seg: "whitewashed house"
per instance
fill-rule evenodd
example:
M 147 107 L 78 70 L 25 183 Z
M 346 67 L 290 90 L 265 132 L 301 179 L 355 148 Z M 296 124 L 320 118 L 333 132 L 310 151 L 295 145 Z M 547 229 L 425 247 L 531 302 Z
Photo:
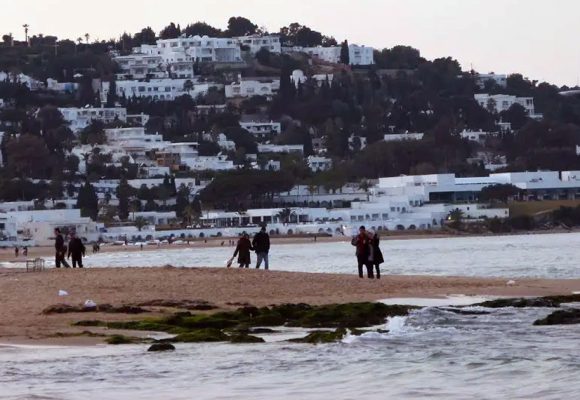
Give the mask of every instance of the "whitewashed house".
M 307 160 L 307 162 L 310 168 L 313 172 L 321 172 L 326 171 L 331 169 L 333 164 L 331 159 L 326 157 L 314 156 L 309 156 Z
M 257 54 L 261 49 L 265 49 L 272 53 L 281 54 L 281 42 L 279 36 L 271 35 L 251 35 L 249 36 L 239 37 L 235 38 L 240 44 L 240 45 L 248 48 L 251 54 Z
M 266 139 L 270 139 L 275 136 L 279 135 L 282 131 L 282 127 L 280 122 L 270 121 L 240 121 L 240 127 L 248 131 L 257 138 L 262 140 Z
M 280 80 L 276 78 L 245 78 L 239 77 L 237 82 L 234 82 L 225 86 L 225 94 L 226 98 L 244 98 L 256 96 L 263 96 L 270 98 L 278 92 L 280 88 Z
M 497 114 L 510 109 L 514 104 L 518 104 L 523 107 L 530 118 L 539 120 L 543 118 L 543 114 L 536 114 L 534 104 L 534 99 L 531 97 L 519 97 L 502 94 L 495 95 L 485 94 L 475 94 L 474 97 L 477 102 L 480 106 Z
M 70 128 L 73 132 L 77 133 L 91 124 L 92 121 L 100 121 L 107 124 L 117 121 L 127 122 L 127 112 L 125 108 L 101 108 L 87 107 L 85 108 L 58 108 L 65 120 L 69 123 Z
M 410 133 L 406 132 L 408 133 L 394 134 L 385 134 L 383 140 L 386 142 L 412 141 L 419 141 L 423 139 L 424 135 L 424 133 Z
M 341 50 L 342 46 L 334 46 L 326 47 L 318 46 L 316 47 L 296 47 L 292 48 L 292 51 L 304 52 L 310 55 L 311 57 L 319 59 L 326 62 L 336 64 L 340 63 Z M 349 44 L 349 61 L 350 65 L 363 66 L 374 65 L 374 49 L 371 47 L 361 46 L 354 44 Z

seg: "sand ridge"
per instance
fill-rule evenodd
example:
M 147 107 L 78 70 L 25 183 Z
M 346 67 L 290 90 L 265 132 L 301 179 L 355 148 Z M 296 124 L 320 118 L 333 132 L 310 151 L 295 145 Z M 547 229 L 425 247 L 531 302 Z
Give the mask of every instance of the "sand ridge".
M 79 270 L 62 269 L 29 274 L 21 270 L 0 269 L 0 344 L 19 339 L 45 339 L 59 333 L 78 333 L 87 329 L 72 327 L 72 323 L 84 319 L 125 320 L 136 318 L 128 315 L 83 313 L 51 315 L 43 315 L 42 311 L 49 306 L 61 303 L 72 305 L 79 305 L 90 299 L 99 304 L 110 304 L 114 305 L 135 304 L 159 299 L 170 300 L 205 300 L 223 309 L 233 308 L 232 303 L 246 303 L 258 306 L 289 303 L 327 304 L 372 301 L 389 298 L 436 297 L 458 294 L 492 296 L 541 296 L 565 294 L 580 290 L 580 280 L 518 280 L 516 286 L 506 286 L 507 279 L 418 276 L 385 276 L 380 280 L 361 279 L 354 275 L 322 274 L 216 268 L 99 268 Z M 58 290 L 66 290 L 70 296 L 58 297 Z

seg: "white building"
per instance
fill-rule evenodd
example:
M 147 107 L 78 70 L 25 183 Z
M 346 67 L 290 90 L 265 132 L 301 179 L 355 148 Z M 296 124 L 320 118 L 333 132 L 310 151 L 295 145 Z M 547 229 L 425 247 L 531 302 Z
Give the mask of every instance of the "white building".
M 333 164 L 331 159 L 329 158 L 317 156 L 309 156 L 307 160 L 308 164 L 310 168 L 313 172 L 319 172 L 326 171 L 331 169 Z
M 149 77 L 164 77 L 166 76 L 163 58 L 159 55 L 131 54 L 131 55 L 115 57 L 114 60 L 119 66 L 123 73 L 116 76 L 120 79 L 145 79 Z
M 298 154 L 304 154 L 304 145 L 286 145 L 264 144 L 258 144 L 258 153 L 267 153 L 290 154 L 294 153 Z
M 183 37 L 172 39 L 162 39 L 158 40 L 156 45 L 144 45 L 138 48 L 134 49 L 134 53 L 139 53 L 144 54 L 161 56 L 163 60 L 166 64 L 189 61 L 194 62 L 233 63 L 241 62 L 241 52 L 239 44 L 237 40 L 229 38 L 212 38 L 207 36 L 199 37 L 201 36 Z
M 280 88 L 280 80 L 275 78 L 243 78 L 239 77 L 238 81 L 225 86 L 225 94 L 226 98 L 244 98 L 256 96 L 263 96 L 270 98 L 278 92 Z
M 326 47 L 319 46 L 315 47 L 293 48 L 292 50 L 306 53 L 315 58 L 317 58 L 323 61 L 336 64 L 340 63 L 341 46 L 336 46 Z M 365 66 L 374 64 L 374 49 L 371 47 L 362 46 L 351 44 L 349 47 L 349 57 L 350 65 L 356 65 Z
M 63 231 L 75 231 L 78 236 L 89 241 L 98 241 L 103 225 L 92 221 L 90 218 L 81 217 L 80 209 L 60 209 L 58 210 L 47 210 L 21 211 L 11 212 L 10 215 L 17 227 L 18 235 L 18 240 L 31 240 L 36 245 L 44 246 L 53 244 L 54 240 L 54 229 L 59 228 Z
M 282 127 L 280 122 L 268 121 L 245 121 L 247 122 L 240 121 L 240 127 L 246 130 L 251 133 L 256 137 L 260 139 L 270 139 L 275 136 L 281 133 Z
M 251 54 L 257 54 L 261 49 L 265 49 L 272 53 L 281 53 L 281 42 L 279 36 L 269 35 L 250 35 L 252 36 L 237 37 L 236 39 L 240 44 L 240 45 L 248 48 Z
M 302 70 L 298 69 L 293 71 L 290 77 L 291 80 L 295 85 L 298 89 L 298 85 L 306 83 L 309 79 L 315 82 L 319 88 L 326 81 L 330 86 L 333 80 L 334 74 L 314 74 L 308 78 Z
M 485 132 L 481 130 L 477 131 L 473 131 L 465 130 L 459 134 L 462 139 L 466 139 L 467 140 L 476 142 L 481 143 L 485 142 L 486 138 L 491 137 L 497 136 L 499 134 L 495 132 Z
M 61 83 L 54 79 L 48 78 L 47 81 L 47 90 L 62 93 L 73 93 L 77 91 L 79 87 L 79 84 L 74 82 L 63 82 Z
M 36 91 L 46 88 L 43 82 L 38 81 L 31 77 L 27 75 L 20 73 L 19 74 L 8 72 L 9 73 L 0 71 L 0 81 L 9 81 L 13 83 L 19 83 L 25 85 L 31 91 Z
M 423 139 L 424 135 L 424 133 L 404 133 L 400 134 L 385 134 L 384 137 L 384 141 L 387 142 L 410 141 L 419 141 Z
M 523 107 L 530 118 L 537 119 L 542 119 L 544 115 L 535 113 L 534 100 L 532 97 L 519 97 L 501 94 L 496 95 L 484 94 L 474 94 L 475 99 L 480 106 L 497 114 L 510 109 L 514 104 L 518 104 Z
M 65 119 L 69 124 L 71 130 L 76 133 L 90 125 L 92 121 L 100 121 L 107 124 L 117 121 L 127 122 L 127 112 L 125 108 L 98 108 L 88 107 L 86 108 L 59 108 L 59 110 Z
M 507 87 L 507 75 L 503 74 L 496 74 L 494 73 L 484 74 L 476 73 L 475 77 L 477 85 L 484 90 L 486 82 L 492 82 L 498 86 L 505 88 Z
M 210 83 L 195 83 L 188 79 L 152 79 L 145 81 L 132 80 L 116 81 L 116 96 L 129 98 L 136 97 L 140 98 L 145 97 L 155 100 L 164 101 L 172 101 L 179 97 L 186 95 L 195 98 L 206 95 L 211 87 L 220 87 Z M 105 102 L 110 89 L 110 82 L 103 82 L 101 93 L 101 100 Z

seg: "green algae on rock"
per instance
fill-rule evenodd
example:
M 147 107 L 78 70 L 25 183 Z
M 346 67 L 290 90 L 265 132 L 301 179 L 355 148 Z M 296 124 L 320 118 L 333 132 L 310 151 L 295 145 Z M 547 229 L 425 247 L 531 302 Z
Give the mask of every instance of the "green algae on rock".
M 291 342 L 296 343 L 323 344 L 337 342 L 341 340 L 346 336 L 347 332 L 345 328 L 340 328 L 333 331 L 316 331 L 309 333 L 306 337 L 302 338 L 288 340 Z
M 104 326 L 110 329 L 164 332 L 177 335 L 172 339 L 167 339 L 162 342 L 184 342 L 188 343 L 207 342 L 260 343 L 262 339 L 250 334 L 261 332 L 255 328 L 263 329 L 267 327 L 283 326 L 309 328 L 335 328 L 335 332 L 315 332 L 309 337 L 303 339 L 308 343 L 325 343 L 340 340 L 344 337 L 347 328 L 357 333 L 357 329 L 383 324 L 388 317 L 397 316 L 404 316 L 416 308 L 411 306 L 387 305 L 380 303 L 352 303 L 316 306 L 305 304 L 290 304 L 259 308 L 253 307 L 244 307 L 234 311 L 219 312 L 206 315 L 193 315 L 189 312 L 179 312 L 166 317 L 150 318 L 142 320 L 120 322 L 78 321 L 77 326 Z

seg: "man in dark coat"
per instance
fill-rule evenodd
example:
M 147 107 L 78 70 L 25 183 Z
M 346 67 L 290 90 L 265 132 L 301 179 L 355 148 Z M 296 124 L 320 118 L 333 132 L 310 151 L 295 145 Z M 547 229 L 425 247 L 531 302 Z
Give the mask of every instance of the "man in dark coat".
M 359 278 L 363 278 L 363 266 L 365 266 L 367 270 L 367 274 L 369 279 L 374 279 L 373 267 L 369 259 L 371 252 L 370 240 L 364 226 L 359 227 L 359 234 L 353 238 L 351 244 L 356 247 L 356 254 L 358 265 Z
M 262 261 L 264 261 L 265 265 L 265 270 L 269 270 L 269 257 L 270 243 L 270 239 L 265 227 L 262 228 L 254 237 L 252 244 L 255 251 L 257 255 L 257 260 L 256 269 L 260 268 Z
M 69 264 L 65 261 L 66 251 L 66 247 L 64 243 L 64 239 L 61 233 L 59 228 L 55 228 L 54 232 L 55 234 L 55 264 L 56 268 L 60 268 L 62 264 L 66 268 L 70 268 Z
M 75 233 L 72 233 L 68 248 L 68 258 L 72 258 L 72 267 L 75 269 L 78 263 L 79 268 L 83 268 L 82 258 L 85 257 L 86 249 L 81 239 L 76 236 Z

